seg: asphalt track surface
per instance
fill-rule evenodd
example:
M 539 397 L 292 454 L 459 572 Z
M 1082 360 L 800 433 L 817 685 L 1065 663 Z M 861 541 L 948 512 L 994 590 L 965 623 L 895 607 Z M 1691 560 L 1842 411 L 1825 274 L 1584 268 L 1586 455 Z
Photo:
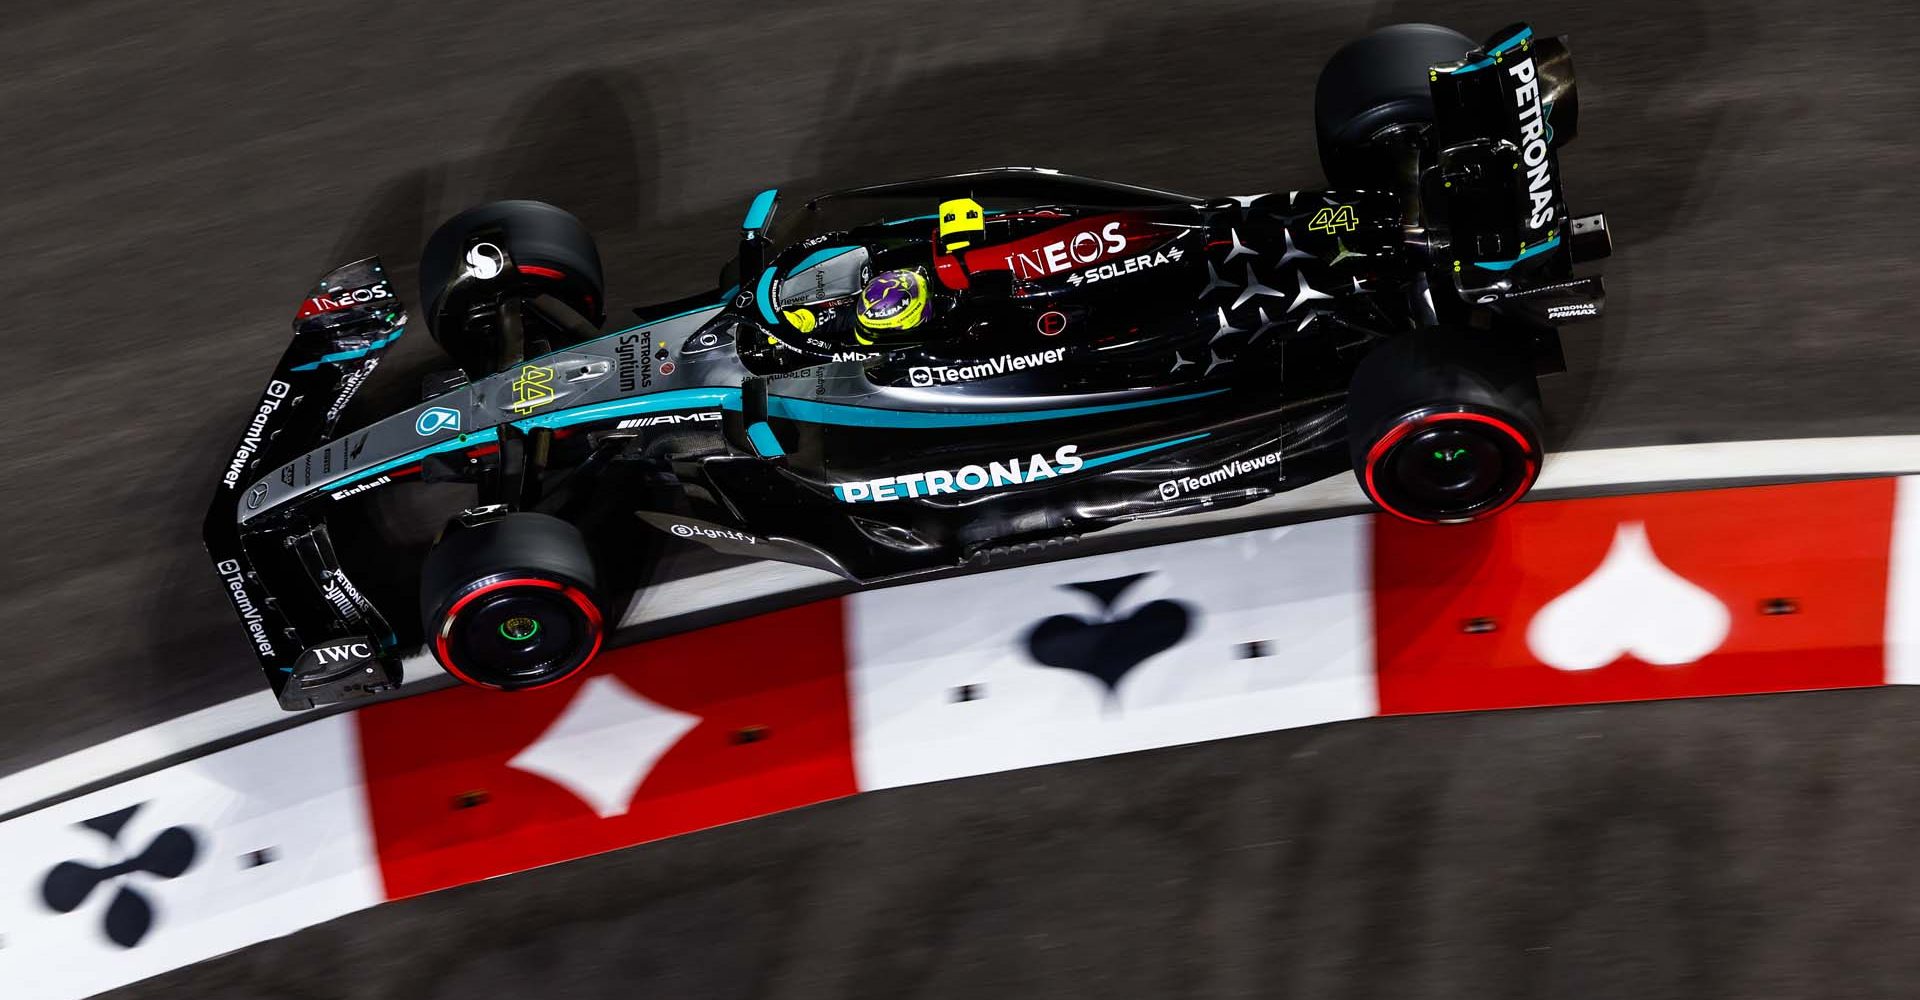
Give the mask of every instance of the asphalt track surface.
M 1564 448 L 1913 431 L 1920 427 L 1920 342 L 1911 328 L 1920 259 L 1911 249 L 1920 150 L 1909 119 L 1920 97 L 1920 8 L 1856 1 L 1596 0 L 1587 3 L 68 3 L 12 10 L 0 35 L 0 316 L 10 354 L 5 489 L 0 495 L 0 774 L 247 692 L 260 681 L 196 539 L 207 496 L 271 364 L 297 298 L 316 275 L 340 261 L 377 251 L 410 288 L 414 255 L 432 226 L 462 206 L 495 197 L 541 197 L 574 210 L 599 235 L 612 300 L 672 299 L 708 287 L 752 192 L 771 183 L 798 192 L 997 163 L 1018 162 L 1213 194 L 1318 184 L 1310 86 L 1321 58 L 1368 27 L 1404 20 L 1438 20 L 1481 36 L 1519 17 L 1573 39 L 1584 104 L 1580 139 L 1562 161 L 1575 210 L 1608 212 L 1616 231 L 1609 316 L 1569 337 L 1571 372 L 1548 390 L 1558 442 Z M 1907 760 L 1905 737 L 1869 738 L 1901 693 L 1608 711 L 1677 721 L 1641 768 L 1686 789 L 1716 787 L 1708 758 L 1750 758 L 1812 726 L 1855 735 L 1824 751 L 1867 782 L 1876 760 Z M 699 860 L 762 837 L 800 844 L 867 842 L 890 830 L 886 853 L 898 859 L 951 849 L 959 821 L 918 815 L 939 806 L 988 824 L 1008 792 L 1040 784 L 1066 795 L 1053 775 L 995 778 L 825 808 L 587 863 L 603 873 L 640 862 L 693 866 L 675 872 L 699 884 Z M 1369 764 L 1426 768 L 1435 789 L 1472 781 L 1537 806 L 1613 815 L 1632 804 L 1571 770 L 1555 783 L 1534 759 L 1471 750 L 1473 738 L 1508 749 L 1550 715 L 1361 724 L 1336 730 Z M 671 908 L 635 906 L 635 923 L 596 931 L 614 939 L 528 933 L 517 918 L 434 899 L 370 917 L 449 941 L 521 928 L 514 941 L 559 969 L 622 940 L 618 927 L 677 928 L 688 947 L 661 955 L 664 970 L 699 976 L 701 936 Z M 1100 892 L 1103 865 L 1172 863 L 1086 824 L 1073 847 L 1005 882 L 1023 900 Z M 837 955 L 868 964 L 834 974 L 882 988 L 928 963 L 958 961 L 989 977 L 989 953 L 969 942 L 990 929 L 1003 943 L 1041 942 L 1044 928 L 1007 923 L 918 944 L 936 954 Z M 1157 944 L 1141 912 L 1188 899 L 1187 910 L 1243 941 L 1279 909 L 1193 910 L 1194 898 L 1144 892 L 1114 916 L 1115 954 L 1142 972 L 1193 966 L 1149 961 Z M 1380 818 L 1380 872 L 1444 831 L 1430 825 L 1451 799 L 1403 811 L 1382 787 L 1339 778 L 1342 815 Z M 1273 772 L 1244 771 L 1219 800 L 1180 798 L 1163 821 L 1182 829 L 1245 823 L 1234 798 L 1291 793 Z M 1648 857 L 1602 855 L 1593 879 L 1624 879 L 1628 864 L 1657 859 L 1673 877 L 1644 885 L 1642 904 L 1689 907 L 1685 836 L 1652 840 Z M 417 323 L 359 416 L 408 393 L 435 351 Z M 1354 868 L 1324 890 L 1361 906 L 1411 890 Z M 740 888 L 733 912 L 723 871 L 706 891 L 719 927 L 773 911 Z M 451 895 L 559 894 L 569 868 Z M 778 852 L 747 863 L 784 907 L 808 884 L 782 875 Z M 337 956 L 280 965 L 282 990 L 341 974 Z M 743 996 L 778 950 L 721 953 Z M 1383 909 L 1373 930 L 1387 941 L 1458 921 L 1423 912 L 1412 929 Z M 1094 952 L 1038 951 L 1034 973 L 1094 967 Z M 1763 784 L 1741 809 L 1799 809 L 1806 802 Z M 387 995 L 380 968 L 356 965 L 353 995 Z M 1157 755 L 1229 765 L 1224 747 Z M 1126 774 L 1126 760 L 1065 769 L 1063 775 Z M 1553 981 L 1554 991 L 1598 994 L 1605 979 Z M 1292 949 L 1303 965 L 1275 983 L 1338 957 Z M 667 577 L 710 564 L 671 553 Z M 1037 819 L 1019 844 L 1057 842 Z M 1532 893 L 1573 883 L 1543 870 Z M 1694 960 L 1684 942 L 1662 939 L 1677 962 Z M 842 871 L 856 901 L 869 876 Z M 1321 736 L 1261 737 L 1276 748 Z

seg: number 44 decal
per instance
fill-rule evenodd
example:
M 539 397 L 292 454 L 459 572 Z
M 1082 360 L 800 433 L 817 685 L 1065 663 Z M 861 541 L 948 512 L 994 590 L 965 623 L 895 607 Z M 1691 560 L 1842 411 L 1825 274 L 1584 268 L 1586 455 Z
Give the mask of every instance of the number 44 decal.
M 1308 227 L 1310 231 L 1334 234 L 1355 231 L 1358 227 L 1357 214 L 1352 205 L 1341 205 L 1320 208 L 1311 219 Z

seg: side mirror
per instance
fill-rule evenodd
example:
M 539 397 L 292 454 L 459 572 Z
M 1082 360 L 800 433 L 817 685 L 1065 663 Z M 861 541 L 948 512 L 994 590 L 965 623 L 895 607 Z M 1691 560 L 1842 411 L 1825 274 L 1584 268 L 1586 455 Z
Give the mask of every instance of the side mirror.
M 778 189 L 768 189 L 759 193 L 751 203 L 743 223 L 743 238 L 763 236 L 770 223 L 778 203 Z

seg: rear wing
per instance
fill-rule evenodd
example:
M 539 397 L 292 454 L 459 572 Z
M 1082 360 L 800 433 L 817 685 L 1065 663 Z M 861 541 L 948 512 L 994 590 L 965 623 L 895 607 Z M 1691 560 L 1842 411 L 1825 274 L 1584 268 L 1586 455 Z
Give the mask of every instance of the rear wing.
M 1557 152 L 1577 135 L 1578 103 L 1570 53 L 1563 38 L 1537 38 L 1527 24 L 1516 24 L 1498 32 L 1459 62 L 1430 69 L 1430 87 L 1434 99 L 1437 169 L 1431 181 L 1435 219 L 1448 233 L 1450 263 L 1456 289 L 1466 301 L 1552 323 L 1598 314 L 1605 301 L 1600 277 L 1573 278 L 1574 263 L 1608 256 L 1611 246 L 1603 215 L 1574 217 L 1567 207 Z
M 316 651 L 303 649 L 294 611 L 268 591 L 239 531 L 239 514 L 249 503 L 257 508 L 266 498 L 267 484 L 256 481 L 262 473 L 306 453 L 328 439 L 343 409 L 404 331 L 407 314 L 378 258 L 367 258 L 328 272 L 308 291 L 293 320 L 293 335 L 222 469 L 203 527 L 203 540 L 221 583 L 273 688 L 285 708 L 310 707 L 314 697 L 288 697 L 297 661 L 314 659 Z M 307 550 L 294 554 L 325 576 L 324 595 L 347 618 L 361 618 L 364 625 L 385 624 L 337 569 L 323 525 Z M 398 685 L 397 665 L 360 673 L 359 684 Z M 346 645 L 373 649 L 364 640 Z

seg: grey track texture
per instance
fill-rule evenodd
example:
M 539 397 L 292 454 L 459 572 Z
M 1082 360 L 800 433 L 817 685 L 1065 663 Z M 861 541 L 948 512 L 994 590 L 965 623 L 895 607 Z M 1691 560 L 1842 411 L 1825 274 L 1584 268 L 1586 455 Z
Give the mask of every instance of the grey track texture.
M 1369 26 L 1435 19 L 1479 36 L 1520 17 L 1575 39 L 1584 132 L 1563 163 L 1575 208 L 1607 210 L 1618 233 L 1609 318 L 1568 338 L 1572 372 L 1548 390 L 1560 446 L 1581 448 L 1737 438 L 1912 432 L 1920 427 L 1920 345 L 1912 326 L 1920 8 L 1861 0 L 1590 0 L 1586 2 L 813 2 L 288 3 L 73 1 L 8 10 L 0 52 L 0 321 L 9 355 L 0 550 L 0 774 L 254 689 L 258 677 L 195 537 L 210 487 L 282 342 L 297 295 L 332 263 L 378 251 L 410 287 L 415 249 L 440 218 L 483 198 L 538 197 L 570 207 L 599 234 L 616 303 L 672 298 L 708 287 L 746 200 L 762 185 L 817 189 L 995 163 L 1035 163 L 1201 193 L 1316 185 L 1310 86 L 1323 56 Z M 228 959 L 197 996 L 501 994 L 615 996 L 622 976 L 680 995 L 892 995 L 1242 992 L 1387 993 L 1613 995 L 1652 974 L 1653 995 L 1834 995 L 1898 982 L 1895 953 L 1913 918 L 1894 890 L 1912 880 L 1889 812 L 1828 828 L 1855 802 L 1910 818 L 1908 695 L 1882 693 L 1603 710 L 1605 739 L 1574 743 L 1579 712 L 1373 723 L 878 796 L 425 900 L 280 945 L 281 962 Z M 442 961 L 355 962 L 341 948 L 398 921 L 400 939 L 446 949 Z M 1886 964 L 1884 980 L 1809 977 L 1849 954 Z M 430 366 L 434 349 L 417 326 L 389 367 L 403 373 Z M 629 883 L 619 903 L 573 896 L 581 871 Z M 1769 950 L 1786 918 L 1814 922 L 1786 954 Z M 1467 858 L 1511 884 L 1459 880 Z M 1046 926 L 1053 906 L 1074 906 L 1072 933 Z M 1852 852 L 1821 869 L 1816 844 Z

